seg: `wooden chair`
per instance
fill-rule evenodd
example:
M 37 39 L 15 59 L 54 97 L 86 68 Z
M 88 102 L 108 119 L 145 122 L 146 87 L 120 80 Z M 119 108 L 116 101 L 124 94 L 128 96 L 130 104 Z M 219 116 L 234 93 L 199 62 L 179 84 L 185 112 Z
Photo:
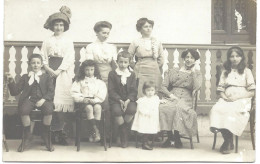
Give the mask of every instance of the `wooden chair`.
M 77 151 L 80 151 L 81 132 L 81 128 L 82 120 L 87 120 L 87 118 L 83 115 L 83 111 L 81 110 L 76 110 L 75 115 L 76 113 L 76 131 L 75 146 L 77 146 Z M 106 114 L 107 110 L 104 110 L 102 107 L 102 116 L 101 120 L 103 127 L 103 142 L 104 150 L 107 151 L 106 134 L 106 127 L 105 129 L 106 121 Z M 77 106 L 77 103 L 74 105 Z M 102 146 L 102 141 L 101 144 Z
M 255 150 L 255 95 L 252 99 L 251 104 L 251 108 L 249 112 L 250 116 L 249 120 L 250 126 L 250 131 L 251 139 L 253 150 Z M 214 137 L 212 149 L 213 151 L 215 148 L 217 137 L 217 135 L 220 131 L 218 129 L 214 129 L 214 131 L 211 131 L 214 133 Z M 235 153 L 238 153 L 238 136 L 235 136 Z
M 192 107 L 194 111 L 197 111 L 197 107 L 198 95 L 198 91 L 201 89 L 198 89 L 195 93 L 193 97 L 192 98 Z M 193 137 L 191 136 L 180 136 L 180 138 L 186 139 L 190 140 L 190 145 L 191 149 L 194 149 L 193 142 Z M 197 143 L 200 143 L 199 136 L 199 132 L 197 128 L 197 136 L 196 134 L 197 139 Z M 164 138 L 167 134 L 166 133 L 162 133 L 162 140 L 164 140 Z

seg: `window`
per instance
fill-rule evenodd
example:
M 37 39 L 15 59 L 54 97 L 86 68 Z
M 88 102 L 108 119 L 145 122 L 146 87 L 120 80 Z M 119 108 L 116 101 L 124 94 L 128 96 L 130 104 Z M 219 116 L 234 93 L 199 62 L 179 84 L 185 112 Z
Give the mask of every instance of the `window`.
M 212 43 L 227 44 L 237 43 L 246 44 L 255 44 L 256 42 L 256 0 L 212 0 Z

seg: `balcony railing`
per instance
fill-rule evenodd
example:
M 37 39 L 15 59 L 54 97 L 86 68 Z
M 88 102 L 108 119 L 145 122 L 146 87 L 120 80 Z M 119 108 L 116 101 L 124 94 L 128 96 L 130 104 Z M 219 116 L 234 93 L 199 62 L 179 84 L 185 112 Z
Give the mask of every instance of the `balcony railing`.
M 196 63 L 196 67 L 202 71 L 203 77 L 203 81 L 201 89 L 199 93 L 199 99 L 198 103 L 199 109 L 206 110 L 210 109 L 212 105 L 216 102 L 218 98 L 216 94 L 216 87 L 217 79 L 220 75 L 221 69 L 220 71 L 221 66 L 226 59 L 226 53 L 228 49 L 232 45 L 186 45 L 164 44 L 164 51 L 165 61 L 163 67 L 163 72 L 173 67 L 179 67 L 183 65 L 183 62 L 180 56 L 182 52 L 188 48 L 192 48 L 197 50 L 201 57 Z M 28 56 L 33 53 L 39 53 L 41 46 L 42 42 L 24 42 L 9 41 L 4 43 L 4 72 L 10 72 L 13 77 L 15 77 L 16 81 L 24 74 L 28 73 Z M 256 47 L 249 45 L 243 45 L 245 46 L 240 46 L 244 51 L 246 58 L 246 62 L 248 66 L 252 71 L 255 77 L 255 69 Z M 75 44 L 74 42 L 76 55 L 75 60 L 75 73 L 76 73 L 82 60 L 81 56 L 84 55 L 86 46 L 86 45 L 90 43 L 82 43 L 76 42 Z M 16 106 L 18 97 L 13 97 L 8 94 L 7 97 L 8 97 L 5 101 L 6 106 Z M 118 51 L 128 48 L 129 44 L 116 44 Z

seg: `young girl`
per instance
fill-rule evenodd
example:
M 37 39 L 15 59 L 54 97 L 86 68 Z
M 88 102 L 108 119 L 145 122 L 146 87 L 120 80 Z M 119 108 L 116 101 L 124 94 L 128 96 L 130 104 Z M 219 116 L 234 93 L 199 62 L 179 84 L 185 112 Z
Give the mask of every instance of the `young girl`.
M 50 37 L 43 42 L 42 47 L 42 53 L 44 68 L 50 76 L 54 77 L 55 93 L 54 100 L 53 100 L 55 107 L 55 113 L 52 123 L 51 130 L 57 132 L 59 140 L 58 143 L 63 145 L 67 145 L 66 136 L 64 132 L 65 122 L 65 112 L 73 112 L 74 108 L 74 103 L 70 93 L 70 91 L 72 84 L 72 80 L 74 76 L 74 68 L 75 54 L 73 42 L 66 34 L 69 29 L 71 13 L 70 8 L 63 6 L 60 11 L 49 16 L 49 17 L 43 27 L 50 30 L 54 33 Z
M 87 115 L 87 118 L 90 122 L 92 128 L 92 132 L 89 138 L 90 143 L 91 142 L 96 142 L 100 140 L 99 126 L 101 118 L 101 111 L 102 109 L 101 104 L 105 99 L 107 94 L 107 90 L 106 85 L 101 79 L 101 77 L 96 63 L 92 60 L 85 60 L 81 65 L 79 69 L 79 72 L 75 82 L 73 84 L 71 89 L 71 93 L 73 98 L 75 102 L 79 103 L 79 109 L 85 111 Z
M 240 136 L 248 123 L 249 115 L 249 111 L 251 107 L 251 99 L 254 95 L 255 89 L 255 85 L 254 78 L 250 69 L 246 68 L 245 57 L 243 51 L 240 47 L 231 47 L 227 53 L 227 60 L 224 65 L 225 70 L 222 72 L 218 86 L 217 90 L 219 93 L 221 98 L 218 101 L 212 108 L 210 115 L 210 124 L 211 130 L 219 130 L 222 134 L 224 141 L 220 148 L 220 152 L 224 154 L 230 153 L 230 150 L 234 149 L 233 138 L 233 134 Z
M 140 133 L 143 133 L 143 141 L 142 148 L 145 150 L 150 150 L 154 149 L 148 144 L 148 138 L 150 134 L 155 134 L 159 132 L 160 131 L 159 122 L 159 106 L 160 102 L 159 98 L 155 93 L 156 84 L 155 83 L 151 81 L 146 81 L 148 82 L 145 82 L 142 89 L 143 91 L 144 97 L 139 98 L 137 101 L 137 112 L 135 115 L 134 121 L 131 129 Z
M 126 146 L 127 148 L 127 133 L 128 133 L 127 129 L 129 129 L 131 122 L 136 111 L 136 107 L 137 91 L 135 74 L 132 72 L 130 72 L 128 68 L 131 60 L 131 55 L 126 51 L 124 51 L 119 53 L 117 59 L 117 63 L 119 67 L 115 70 L 110 72 L 108 78 L 108 85 L 109 99 L 110 107 L 114 116 L 115 120 L 115 124 L 120 127 L 119 128 L 121 141 L 121 147 L 125 148 Z

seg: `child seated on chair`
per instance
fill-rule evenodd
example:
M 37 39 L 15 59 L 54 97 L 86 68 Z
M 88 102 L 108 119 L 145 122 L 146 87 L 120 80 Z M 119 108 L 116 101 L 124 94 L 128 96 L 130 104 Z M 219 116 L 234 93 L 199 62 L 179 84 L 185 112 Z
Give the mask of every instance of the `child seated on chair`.
M 108 78 L 108 88 L 110 108 L 112 112 L 116 126 L 115 130 L 116 130 L 117 143 L 119 143 L 119 138 L 117 133 L 118 129 L 120 134 L 121 147 L 125 148 L 126 146 L 127 148 L 128 140 L 128 133 L 130 130 L 130 126 L 136 111 L 136 105 L 137 93 L 136 78 L 134 72 L 130 72 L 128 68 L 131 60 L 131 55 L 127 51 L 123 51 L 118 54 L 117 59 L 118 68 L 117 69 L 110 72 Z
M 157 134 L 160 130 L 159 121 L 159 107 L 160 101 L 159 97 L 155 94 L 156 83 L 152 81 L 146 81 L 144 84 L 142 89 L 143 91 L 144 96 L 138 99 L 137 102 L 137 111 L 135 115 L 134 121 L 132 126 L 132 130 L 136 131 L 143 134 L 142 141 L 142 149 L 147 150 L 151 150 L 153 149 L 152 145 L 149 145 L 148 140 L 149 135 L 153 134 Z
M 19 152 L 22 152 L 27 144 L 31 137 L 30 128 L 30 115 L 29 117 L 30 112 L 36 108 L 42 112 L 43 116 L 43 129 L 42 136 L 47 147 L 50 151 L 54 150 L 51 143 L 49 134 L 51 121 L 52 119 L 52 115 L 54 108 L 53 100 L 54 94 L 54 87 L 52 78 L 47 74 L 42 72 L 41 69 L 43 65 L 43 60 L 40 54 L 32 54 L 29 58 L 29 66 L 31 70 L 28 74 L 24 74 L 21 78 L 18 83 L 16 83 L 10 73 L 6 73 L 7 79 L 9 84 L 8 85 L 10 92 L 11 96 L 16 96 L 21 93 L 18 103 L 18 110 L 23 126 L 23 140 L 21 144 L 18 149 Z
M 71 93 L 73 98 L 76 103 L 79 103 L 79 110 L 83 110 L 87 113 L 87 118 L 90 122 L 92 130 L 89 139 L 90 142 L 98 142 L 100 139 L 99 126 L 101 118 L 102 108 L 101 104 L 105 99 L 107 94 L 107 90 L 106 85 L 101 79 L 100 73 L 96 63 L 92 60 L 85 60 L 81 65 L 79 69 L 79 72 L 75 82 L 73 84 L 71 89 Z

